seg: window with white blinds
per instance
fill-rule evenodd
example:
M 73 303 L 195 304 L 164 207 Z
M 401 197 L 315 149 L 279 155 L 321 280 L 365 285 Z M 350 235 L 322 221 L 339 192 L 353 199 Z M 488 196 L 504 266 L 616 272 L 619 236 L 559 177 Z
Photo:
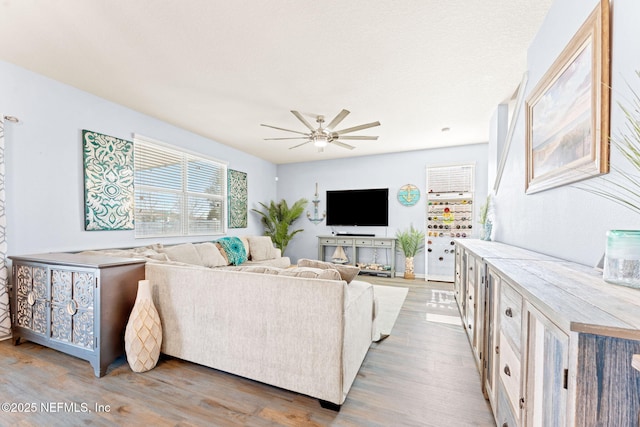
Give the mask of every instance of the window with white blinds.
M 135 186 L 135 237 L 146 237 L 202 235 L 211 235 L 224 234 L 226 222 L 226 164 L 212 159 L 135 137 L 134 142 Z

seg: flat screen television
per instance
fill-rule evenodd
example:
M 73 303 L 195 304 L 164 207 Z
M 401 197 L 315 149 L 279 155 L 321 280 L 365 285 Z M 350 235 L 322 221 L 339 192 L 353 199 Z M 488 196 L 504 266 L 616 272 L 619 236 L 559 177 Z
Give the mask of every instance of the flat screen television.
M 326 192 L 326 217 L 327 225 L 332 226 L 388 226 L 388 188 L 379 188 L 375 189 L 331 190 Z

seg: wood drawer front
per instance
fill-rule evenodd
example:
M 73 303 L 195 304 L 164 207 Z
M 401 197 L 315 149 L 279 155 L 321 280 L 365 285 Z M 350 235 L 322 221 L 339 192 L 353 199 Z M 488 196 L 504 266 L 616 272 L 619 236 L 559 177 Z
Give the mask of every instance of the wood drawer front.
M 358 239 L 356 239 L 355 244 L 358 246 L 372 246 L 372 240 Z
M 337 244 L 342 245 L 352 245 L 353 243 L 353 239 L 346 239 L 338 238 L 337 240 Z
M 504 387 L 501 383 L 498 387 L 497 396 L 497 406 L 496 415 L 497 427 L 518 427 L 517 419 L 509 402 L 504 389 Z
M 517 354 L 506 339 L 504 334 L 501 331 L 500 336 L 500 343 L 499 366 L 498 370 L 500 378 L 504 386 L 508 399 L 512 405 L 515 414 L 519 413 L 520 388 L 521 372 L 521 364 L 519 354 Z
M 374 246 L 379 247 L 390 247 L 392 246 L 392 242 L 389 240 L 374 240 Z
M 500 292 L 500 329 L 507 337 L 519 356 L 521 353 L 522 314 L 522 296 L 507 284 L 503 282 Z
M 321 243 L 324 244 L 336 244 L 336 239 L 332 238 L 321 238 Z

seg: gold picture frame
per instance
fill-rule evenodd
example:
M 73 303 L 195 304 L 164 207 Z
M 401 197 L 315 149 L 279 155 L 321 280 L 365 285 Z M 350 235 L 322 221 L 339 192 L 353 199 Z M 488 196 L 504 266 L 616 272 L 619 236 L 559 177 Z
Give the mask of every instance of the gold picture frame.
M 609 168 L 610 64 L 610 19 L 609 0 L 601 0 L 526 100 L 526 193 L 530 194 L 608 173 Z

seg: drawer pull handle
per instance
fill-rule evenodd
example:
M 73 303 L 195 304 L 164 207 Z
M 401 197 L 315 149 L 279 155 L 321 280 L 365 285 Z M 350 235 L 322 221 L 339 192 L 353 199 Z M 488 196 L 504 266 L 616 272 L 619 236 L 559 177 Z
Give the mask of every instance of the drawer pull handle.
M 513 317 L 513 313 L 511 308 L 510 307 L 505 310 L 505 315 L 509 317 Z
M 525 400 L 522 396 L 519 401 L 519 405 L 520 409 L 524 409 L 525 407 Z
M 509 366 L 507 365 L 506 364 L 504 368 L 504 372 L 507 376 L 511 376 L 511 372 Z
M 496 346 L 495 348 L 495 352 L 496 354 L 500 354 L 500 350 L 499 346 Z
M 469 323 L 468 327 L 471 331 L 472 328 L 472 325 L 470 324 Z

